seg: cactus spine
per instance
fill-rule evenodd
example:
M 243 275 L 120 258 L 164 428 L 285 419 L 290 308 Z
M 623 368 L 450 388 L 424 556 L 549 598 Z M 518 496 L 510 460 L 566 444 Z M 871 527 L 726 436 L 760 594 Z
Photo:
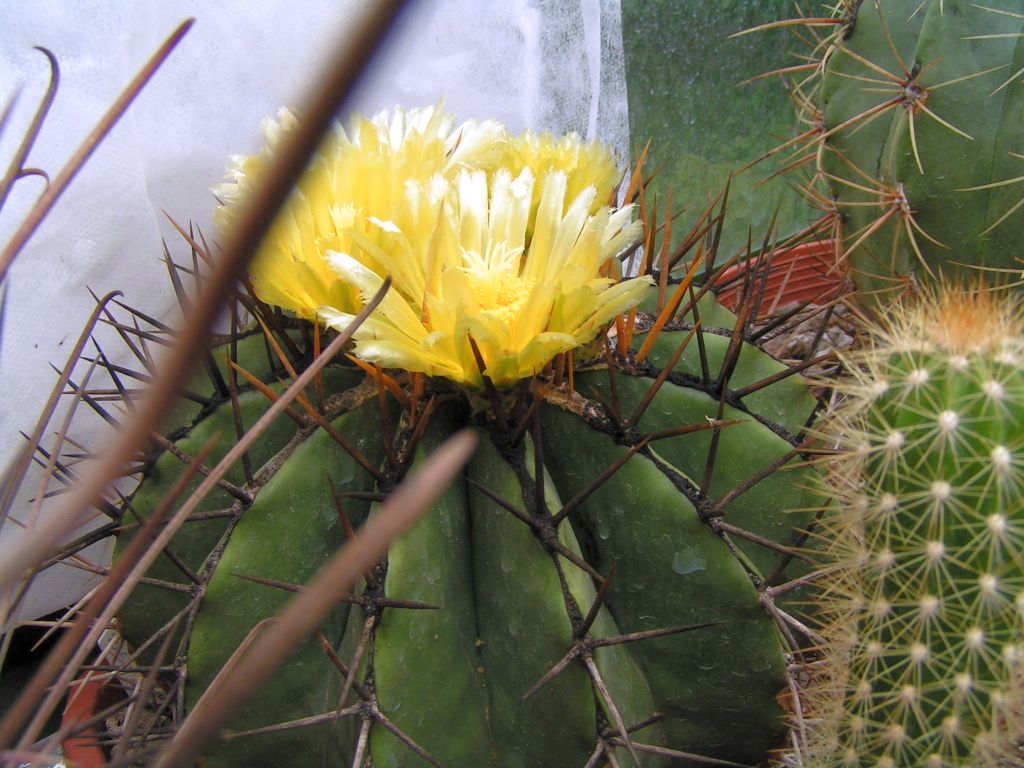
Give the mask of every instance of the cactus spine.
M 845 405 L 830 417 L 828 432 L 845 450 L 828 461 L 841 491 L 820 537 L 827 555 L 821 599 L 828 622 L 824 630 L 830 681 L 814 691 L 812 709 L 822 716 L 806 766 L 823 767 L 950 768 L 1020 765 L 1019 743 L 1024 731 L 1024 618 L 1024 478 L 1021 459 L 1024 448 L 1024 320 L 1011 296 L 955 289 L 927 294 L 876 331 L 875 343 L 851 363 L 855 374 Z
M 828 19 L 808 19 L 808 39 L 815 41 L 810 64 L 797 69 L 814 71 L 792 88 L 804 134 L 783 147 L 797 146 L 796 169 L 814 168 L 806 188 L 812 203 L 825 212 L 820 225 L 831 229 L 840 256 L 848 260 L 853 277 L 863 292 L 894 295 L 911 279 L 930 279 L 962 265 L 1005 270 L 1015 268 L 1024 218 L 1021 214 L 1024 89 L 1019 81 L 1024 60 L 1024 9 L 1019 2 L 974 3 L 967 0 L 843 0 L 834 4 Z M 822 27 L 833 31 L 823 38 Z

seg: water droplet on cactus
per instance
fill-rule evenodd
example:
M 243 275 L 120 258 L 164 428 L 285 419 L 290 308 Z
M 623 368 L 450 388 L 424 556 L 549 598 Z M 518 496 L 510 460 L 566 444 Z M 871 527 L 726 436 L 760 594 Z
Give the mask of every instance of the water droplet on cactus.
M 686 549 L 675 553 L 672 563 L 672 570 L 681 575 L 685 575 L 705 570 L 706 568 L 706 560 L 700 552 L 692 548 L 686 548 Z

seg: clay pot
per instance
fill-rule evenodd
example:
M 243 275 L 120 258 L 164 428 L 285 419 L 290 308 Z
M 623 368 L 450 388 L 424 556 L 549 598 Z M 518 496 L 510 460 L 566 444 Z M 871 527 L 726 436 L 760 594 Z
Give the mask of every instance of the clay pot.
M 121 695 L 115 686 L 108 686 L 105 680 L 89 680 L 72 687 L 69 691 L 61 723 L 63 729 L 68 729 L 77 724 L 87 721 L 113 703 Z M 97 744 L 97 740 L 103 733 L 104 727 L 102 721 L 64 740 L 62 745 L 66 762 L 76 768 L 100 768 L 108 763 L 109 757 L 104 749 Z
M 769 314 L 775 309 L 789 303 L 815 301 L 823 303 L 838 295 L 845 278 L 845 270 L 836 263 L 834 241 L 829 239 L 804 243 L 775 253 L 768 269 L 766 285 L 759 309 L 759 317 Z M 719 301 L 734 312 L 742 291 L 744 273 L 753 266 L 743 263 L 734 266 L 724 272 L 720 281 L 728 286 L 718 293 Z

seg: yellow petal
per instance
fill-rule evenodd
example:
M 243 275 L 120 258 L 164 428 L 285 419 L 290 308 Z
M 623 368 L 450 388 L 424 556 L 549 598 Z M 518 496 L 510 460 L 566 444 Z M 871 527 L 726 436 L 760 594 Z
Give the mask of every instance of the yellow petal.
M 542 188 L 535 226 L 522 276 L 532 281 L 540 281 L 545 273 L 548 259 L 552 251 L 562 217 L 563 205 L 567 181 L 564 172 L 553 172 L 544 177 L 541 182 Z
M 426 336 L 427 332 L 419 318 L 413 311 L 410 306 L 392 287 L 387 292 L 375 311 L 375 317 L 386 321 L 400 334 L 417 343 Z M 342 279 L 358 287 L 365 302 L 379 291 L 383 284 L 383 278 L 347 254 L 328 252 L 328 261 Z

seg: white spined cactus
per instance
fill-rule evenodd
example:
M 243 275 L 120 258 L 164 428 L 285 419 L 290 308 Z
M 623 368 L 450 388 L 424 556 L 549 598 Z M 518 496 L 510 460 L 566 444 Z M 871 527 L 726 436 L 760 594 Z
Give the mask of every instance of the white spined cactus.
M 1014 294 L 948 286 L 918 298 L 875 327 L 873 345 L 848 362 L 854 374 L 847 384 L 844 404 L 833 413 L 824 431 L 844 449 L 827 460 L 840 495 L 820 534 L 828 574 L 822 581 L 826 679 L 812 694 L 810 710 L 820 716 L 804 765 L 817 767 L 957 768 L 1020 765 L 1019 743 L 1024 731 L 1021 658 L 1024 620 L 1024 501 L 1022 495 L 1024 440 L 1024 323 Z

